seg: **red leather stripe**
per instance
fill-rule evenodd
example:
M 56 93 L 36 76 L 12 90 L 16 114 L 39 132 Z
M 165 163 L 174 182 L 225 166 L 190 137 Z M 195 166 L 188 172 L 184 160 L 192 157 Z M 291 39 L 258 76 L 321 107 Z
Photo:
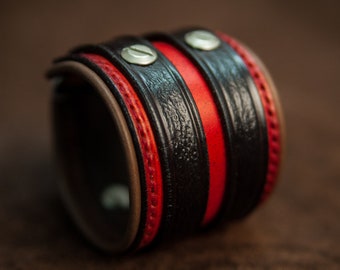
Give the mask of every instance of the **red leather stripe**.
M 136 130 L 143 158 L 146 184 L 147 190 L 147 201 L 146 222 L 141 242 L 139 244 L 139 249 L 151 243 L 155 237 L 159 229 L 161 221 L 163 204 L 162 175 L 160 162 L 156 143 L 152 129 L 148 118 L 142 104 L 132 86 L 120 71 L 107 60 L 101 56 L 92 54 L 84 54 L 82 55 L 101 68 L 117 87 L 118 90 L 121 94 L 129 112 Z
M 245 63 L 249 70 L 259 92 L 264 109 L 267 123 L 268 141 L 268 168 L 266 178 L 266 182 L 262 196 L 261 201 L 264 201 L 270 194 L 273 190 L 277 181 L 280 161 L 281 143 L 280 126 L 278 114 L 273 97 L 272 91 L 262 70 L 261 70 L 253 56 L 240 44 L 235 40 L 224 34 L 220 34 L 221 38 L 226 42 L 238 53 Z
M 217 108 L 209 88 L 203 77 L 193 63 L 182 53 L 174 47 L 167 43 L 163 42 L 153 42 L 153 45 L 169 59 L 177 69 L 183 78 L 189 89 L 195 101 L 201 118 L 206 138 L 208 153 L 210 179 L 210 183 L 207 206 L 202 224 L 203 226 L 208 224 L 217 214 L 221 206 L 226 184 L 226 149 L 223 135 L 223 131 Z

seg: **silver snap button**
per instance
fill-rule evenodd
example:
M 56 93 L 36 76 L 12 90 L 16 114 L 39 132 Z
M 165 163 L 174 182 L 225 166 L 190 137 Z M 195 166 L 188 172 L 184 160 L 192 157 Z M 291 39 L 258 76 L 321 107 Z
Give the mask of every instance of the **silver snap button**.
M 195 30 L 197 31 L 188 32 L 185 36 L 184 38 L 186 43 L 190 46 L 196 49 L 207 51 L 213 50 L 220 46 L 221 41 L 215 35 L 210 32 L 203 30 Z
M 121 55 L 123 59 L 129 63 L 133 64 L 142 65 L 149 65 L 155 62 L 157 58 L 157 54 L 154 50 L 147 46 L 140 44 L 136 44 L 128 47 L 126 47 L 121 51 Z

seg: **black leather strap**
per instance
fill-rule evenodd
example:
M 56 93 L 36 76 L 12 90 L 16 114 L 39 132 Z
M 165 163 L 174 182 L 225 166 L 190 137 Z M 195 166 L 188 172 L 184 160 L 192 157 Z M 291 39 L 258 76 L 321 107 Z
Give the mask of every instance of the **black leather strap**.
M 230 219 L 243 217 L 255 207 L 264 186 L 267 167 L 268 153 L 267 131 L 265 118 L 259 95 L 250 75 L 242 60 L 230 46 L 222 41 L 220 46 L 216 49 L 211 51 L 203 51 L 194 49 L 187 45 L 184 40 L 185 35 L 188 31 L 199 30 L 197 29 L 192 29 L 179 32 L 174 35 L 158 34 L 149 35 L 148 38 L 154 41 L 164 41 L 170 43 L 179 49 L 184 53 L 198 66 L 210 87 L 218 105 L 224 128 L 227 145 L 227 188 L 224 200 L 222 213 Z
M 120 53 L 123 48 L 136 44 L 142 44 L 153 47 L 150 43 L 143 39 L 132 37 L 123 37 L 98 46 L 87 46 L 76 49 L 75 53 L 84 52 L 102 55 L 114 64 L 126 76 L 133 86 L 146 109 L 155 133 L 162 165 L 164 193 L 164 216 L 160 230 L 160 237 L 171 237 L 177 234 L 187 233 L 198 228 L 204 215 L 208 196 L 209 184 L 209 166 L 205 138 L 201 121 L 194 101 L 181 76 L 169 61 L 159 52 L 157 61 L 148 66 L 140 66 L 128 63 L 120 57 Z

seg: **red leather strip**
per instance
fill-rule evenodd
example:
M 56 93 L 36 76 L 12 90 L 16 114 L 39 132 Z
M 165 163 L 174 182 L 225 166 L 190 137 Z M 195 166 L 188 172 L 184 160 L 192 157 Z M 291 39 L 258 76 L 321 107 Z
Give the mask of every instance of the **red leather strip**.
M 262 196 L 261 201 L 266 200 L 272 191 L 277 181 L 280 161 L 281 143 L 280 125 L 279 121 L 278 112 L 273 98 L 272 89 L 270 88 L 265 75 L 258 65 L 252 54 L 247 51 L 244 47 L 235 40 L 224 34 L 220 34 L 220 37 L 226 42 L 238 53 L 245 63 L 249 70 L 259 92 L 263 107 L 264 107 L 267 124 L 268 140 L 268 168 L 266 178 L 266 182 Z
M 195 66 L 184 54 L 168 43 L 162 42 L 153 42 L 153 45 L 167 57 L 177 69 L 183 78 L 189 89 L 196 103 L 201 119 L 206 138 L 208 153 L 210 181 L 208 200 L 204 217 L 202 223 L 203 226 L 212 221 L 217 214 L 221 206 L 226 184 L 226 150 L 222 126 L 214 100 L 209 88 L 203 77 Z
M 160 162 L 156 143 L 152 129 L 148 118 L 142 104 L 132 86 L 120 71 L 102 56 L 91 54 L 84 54 L 82 55 L 101 68 L 117 87 L 118 90 L 121 94 L 129 112 L 136 130 L 141 149 L 144 164 L 145 178 L 147 190 L 147 201 L 146 222 L 142 239 L 139 245 L 139 249 L 151 243 L 155 237 L 159 229 L 161 221 L 163 204 L 162 175 Z

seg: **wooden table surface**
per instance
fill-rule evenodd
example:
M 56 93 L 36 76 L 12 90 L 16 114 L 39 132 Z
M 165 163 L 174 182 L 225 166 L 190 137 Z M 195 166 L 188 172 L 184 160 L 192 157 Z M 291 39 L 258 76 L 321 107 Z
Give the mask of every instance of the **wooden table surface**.
M 0 6 L 0 227 L 0 269 L 228 269 L 340 269 L 340 88 L 340 21 L 338 1 L 206 1 L 108 1 L 51 1 L 1 1 Z M 281 95 L 287 124 L 287 141 L 286 158 L 280 183 L 275 193 L 269 201 L 244 221 L 215 229 L 175 243 L 162 245 L 152 250 L 130 257 L 121 258 L 105 256 L 91 247 L 72 224 L 59 198 L 56 186 L 57 176 L 51 143 L 49 106 L 50 88 L 43 75 L 52 58 L 62 54 L 75 45 L 88 42 L 98 42 L 123 33 L 137 34 L 154 30 L 169 31 L 186 25 L 201 25 L 225 31 L 246 43 L 261 56 L 273 75 Z

